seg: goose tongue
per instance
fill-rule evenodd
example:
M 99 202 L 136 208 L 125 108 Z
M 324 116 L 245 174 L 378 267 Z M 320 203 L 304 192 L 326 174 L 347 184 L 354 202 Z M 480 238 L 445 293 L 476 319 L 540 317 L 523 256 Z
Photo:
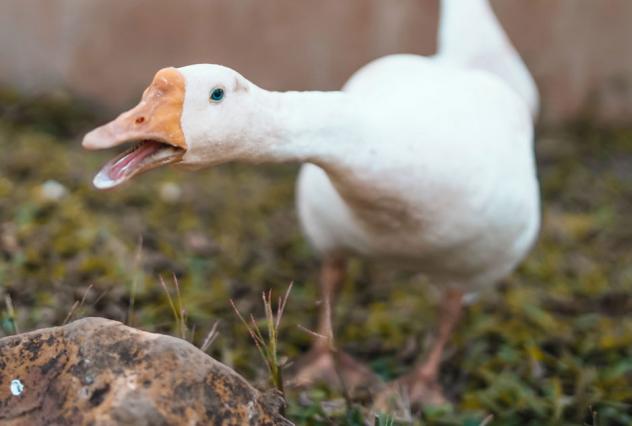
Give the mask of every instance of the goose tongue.
M 117 159 L 112 163 L 107 165 L 108 166 L 107 174 L 110 179 L 114 181 L 121 179 L 128 172 L 133 172 L 136 167 L 141 164 L 144 159 L 160 150 L 164 145 L 160 143 L 152 141 L 144 141 L 130 151 L 126 153 L 121 157 Z
M 109 189 L 119 185 L 139 173 L 161 165 L 170 163 L 176 161 L 181 155 L 181 150 L 162 143 L 150 140 L 146 140 L 142 142 L 106 163 L 95 177 L 93 183 L 98 189 Z

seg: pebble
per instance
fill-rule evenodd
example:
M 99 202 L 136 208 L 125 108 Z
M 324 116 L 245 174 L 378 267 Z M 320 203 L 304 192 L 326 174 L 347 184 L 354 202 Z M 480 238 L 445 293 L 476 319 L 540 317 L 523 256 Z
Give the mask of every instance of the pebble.
M 22 382 L 18 379 L 15 379 L 11 381 L 10 386 L 10 390 L 13 396 L 18 396 L 22 394 L 24 390 L 24 386 Z
M 57 181 L 53 180 L 48 180 L 42 184 L 41 189 L 41 194 L 45 199 L 53 201 L 57 201 L 67 195 L 68 191 L 66 187 L 62 184 Z
M 177 184 L 172 182 L 164 182 L 160 187 L 160 195 L 161 199 L 165 202 L 171 203 L 175 203 L 179 201 L 182 195 L 182 191 L 181 187 Z

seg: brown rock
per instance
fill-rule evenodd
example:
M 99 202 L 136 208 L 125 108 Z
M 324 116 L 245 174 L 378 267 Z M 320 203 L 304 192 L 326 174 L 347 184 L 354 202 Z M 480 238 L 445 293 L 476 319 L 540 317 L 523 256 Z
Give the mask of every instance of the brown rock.
M 85 318 L 62 327 L 50 328 L 0 339 L 0 424 L 13 426 L 26 425 L 172 425 L 292 425 L 278 413 L 283 401 L 281 397 L 259 392 L 237 373 L 207 355 L 186 341 L 173 337 L 145 332 L 128 327 L 118 322 L 97 318 Z

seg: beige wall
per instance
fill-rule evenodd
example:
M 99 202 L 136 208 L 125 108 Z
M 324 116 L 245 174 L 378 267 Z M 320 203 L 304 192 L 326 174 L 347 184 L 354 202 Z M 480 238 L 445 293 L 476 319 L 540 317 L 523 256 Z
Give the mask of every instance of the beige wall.
M 66 87 L 115 108 L 124 107 L 137 98 L 156 70 L 163 66 L 205 62 L 221 63 L 233 67 L 261 86 L 273 89 L 337 89 L 353 71 L 371 59 L 393 52 L 433 53 L 435 43 L 437 5 L 435 0 L 119 0 L 3 0 L 0 4 L 0 82 L 35 91 Z M 504 25 L 536 77 L 543 96 L 544 119 L 549 123 L 574 118 L 588 112 L 601 121 L 632 124 L 632 0 L 500 0 L 492 2 Z

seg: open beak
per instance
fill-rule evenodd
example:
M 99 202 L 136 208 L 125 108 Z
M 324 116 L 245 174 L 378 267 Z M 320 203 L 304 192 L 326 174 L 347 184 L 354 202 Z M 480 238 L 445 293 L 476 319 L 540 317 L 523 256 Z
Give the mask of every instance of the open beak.
M 84 148 L 91 150 L 106 149 L 129 143 L 131 147 L 105 164 L 93 180 L 94 185 L 101 190 L 115 187 L 136 175 L 163 165 L 180 162 L 187 149 L 181 125 L 182 106 L 184 101 L 185 84 L 183 75 L 174 68 L 164 68 L 156 74 L 151 84 L 145 91 L 139 104 L 130 110 L 125 112 L 109 123 L 95 129 L 85 135 L 82 144 Z

